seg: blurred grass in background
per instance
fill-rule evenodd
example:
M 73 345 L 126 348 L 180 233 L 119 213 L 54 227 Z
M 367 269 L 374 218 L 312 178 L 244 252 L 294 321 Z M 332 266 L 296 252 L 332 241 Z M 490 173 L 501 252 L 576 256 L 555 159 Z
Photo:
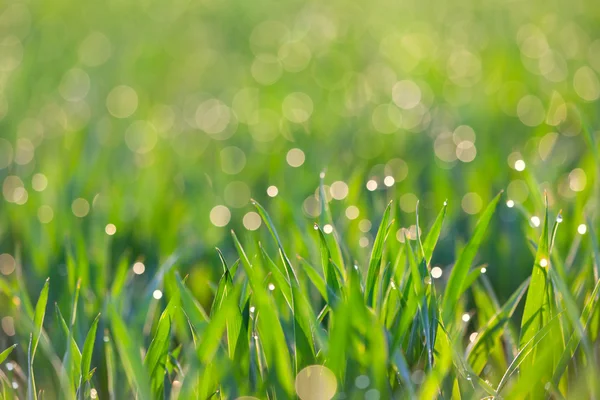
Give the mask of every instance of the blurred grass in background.
M 542 191 L 547 191 L 551 210 L 562 209 L 567 240 L 557 236 L 556 249 L 567 256 L 578 227 L 596 215 L 597 165 L 594 157 L 600 83 L 600 8 L 588 0 L 560 4 L 537 1 L 457 1 L 446 3 L 426 1 L 317 2 L 144 0 L 73 3 L 59 0 L 50 2 L 5 1 L 0 8 L 0 273 L 8 283 L 23 274 L 26 292 L 37 294 L 48 275 L 55 286 L 50 298 L 68 309 L 77 269 L 90 311 L 99 307 L 119 265 L 139 265 L 130 290 L 143 289 L 160 265 L 173 256 L 195 295 L 209 308 L 221 270 L 215 245 L 230 259 L 236 257 L 229 233 L 230 228 L 254 243 L 268 235 L 250 202 L 251 197 L 265 205 L 286 241 L 287 252 L 319 260 L 318 246 L 307 240 L 315 221 L 322 221 L 318 188 L 321 173 L 335 225 L 347 244 L 350 255 L 365 266 L 383 210 L 390 199 L 397 200 L 398 240 L 415 239 L 415 211 L 418 200 L 422 220 L 431 222 L 447 198 L 448 216 L 432 264 L 445 268 L 456 259 L 455 252 L 472 232 L 475 216 L 503 188 L 510 207 L 501 206 L 492 223 L 493 236 L 482 243 L 478 258 L 489 264 L 486 273 L 503 301 L 530 275 L 533 256 L 525 238 L 536 237 L 543 210 Z M 3 299 L 2 316 L 8 315 L 10 299 Z

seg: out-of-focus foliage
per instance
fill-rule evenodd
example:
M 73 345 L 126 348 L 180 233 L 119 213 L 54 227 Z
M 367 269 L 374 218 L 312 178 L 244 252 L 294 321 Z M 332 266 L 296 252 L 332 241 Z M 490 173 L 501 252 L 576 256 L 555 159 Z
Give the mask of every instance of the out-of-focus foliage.
M 80 369 L 61 384 L 78 385 L 77 378 L 105 393 L 120 390 L 121 368 L 138 369 L 164 364 L 163 342 L 149 345 L 156 332 L 181 332 L 187 321 L 169 306 L 162 316 L 151 296 L 161 293 L 173 269 L 188 277 L 179 300 L 189 312 L 192 303 L 214 310 L 214 299 L 233 288 L 241 307 L 250 287 L 228 286 L 216 245 L 230 264 L 240 256 L 228 232 L 234 228 L 251 257 L 261 257 L 265 270 L 292 287 L 277 306 L 295 294 L 289 269 L 307 270 L 329 305 L 345 285 L 334 280 L 358 265 L 370 292 L 364 303 L 383 315 L 372 285 L 380 278 L 391 284 L 390 267 L 371 257 L 386 205 L 393 199 L 391 228 L 387 235 L 391 257 L 404 248 L 402 263 L 419 260 L 417 201 L 421 221 L 433 221 L 447 199 L 445 224 L 438 226 L 439 242 L 423 242 L 432 276 L 440 275 L 437 296 L 428 292 L 429 307 L 445 312 L 457 303 L 482 313 L 476 327 L 483 327 L 497 311 L 519 319 L 524 307 L 515 297 L 528 276 L 536 287 L 552 282 L 557 304 L 533 296 L 525 316 L 545 306 L 539 326 L 549 326 L 551 338 L 562 336 L 564 343 L 542 341 L 542 346 L 572 346 L 570 356 L 596 342 L 593 334 L 581 349 L 556 329 L 584 337 L 585 315 L 598 274 L 597 218 L 600 73 L 600 9 L 592 0 L 553 4 L 537 1 L 488 1 L 418 2 L 382 0 L 349 2 L 148 0 L 93 2 L 4 0 L 0 10 L 0 352 L 17 342 L 19 374 L 18 384 L 27 385 L 29 333 L 36 344 L 35 301 L 48 276 L 52 282 L 47 304 L 57 303 L 62 317 L 50 305 L 35 362 L 47 366 L 89 364 L 101 367 L 101 380 Z M 501 189 L 506 192 L 474 254 L 468 257 L 468 240 L 478 234 L 474 223 Z M 289 265 L 272 265 L 265 256 L 278 260 L 278 248 L 250 199 L 257 199 L 268 211 L 285 246 Z M 489 354 L 496 354 L 494 372 L 508 370 L 507 359 L 488 343 L 467 355 L 476 375 Z M 143 366 L 126 344 L 142 343 L 154 355 Z M 152 391 L 162 389 L 152 369 L 146 383 L 129 381 L 130 387 Z M 550 211 L 550 242 L 539 239 L 544 224 L 544 191 Z M 540 262 L 551 258 L 557 276 L 540 275 Z M 105 330 L 125 332 L 121 342 L 102 341 Z M 419 354 L 409 354 L 407 368 L 425 370 Z M 38 389 L 59 376 L 36 371 Z M 284 334 L 297 323 L 286 312 L 269 317 L 285 319 Z M 204 324 L 210 316 L 195 309 L 189 320 Z M 97 341 L 85 340 L 99 312 Z M 561 208 L 562 226 L 554 237 L 551 222 Z M 357 300 L 350 296 L 339 302 L 341 316 Z M 501 340 L 514 340 L 513 350 L 525 345 L 514 332 Z M 57 352 L 41 350 L 49 341 L 59 340 Z M 444 294 L 450 271 L 455 272 L 449 297 Z M 559 370 L 571 359 L 547 361 Z M 529 340 L 540 327 L 523 326 Z M 483 287 L 476 272 L 484 269 L 488 279 Z M 314 237 L 313 223 L 319 223 L 323 238 Z M 171 275 L 171 292 L 183 283 Z M 597 325 L 597 312 L 590 308 L 591 322 Z M 567 393 L 559 381 L 551 390 Z M 205 339 L 196 331 L 196 346 Z M 210 348 L 198 358 L 210 359 Z M 319 303 L 311 297 L 312 313 Z M 227 350 L 238 347 L 229 339 Z M 72 304 L 79 286 L 80 299 Z M 191 337 L 177 339 L 188 345 Z

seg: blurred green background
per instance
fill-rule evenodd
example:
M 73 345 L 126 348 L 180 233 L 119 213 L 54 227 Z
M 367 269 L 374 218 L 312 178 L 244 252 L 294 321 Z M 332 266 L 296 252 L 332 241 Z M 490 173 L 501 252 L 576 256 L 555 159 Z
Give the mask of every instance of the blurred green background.
M 496 193 L 504 189 L 512 209 L 503 205 L 493 221 L 493 230 L 478 255 L 499 295 L 505 298 L 530 273 L 533 257 L 525 238 L 538 236 L 530 216 L 541 216 L 543 190 L 547 191 L 552 211 L 563 209 L 565 223 L 557 243 L 559 253 L 567 258 L 573 234 L 598 207 L 588 201 L 596 189 L 597 169 L 593 158 L 600 90 L 600 8 L 591 0 L 564 2 L 520 1 L 270 1 L 158 0 L 90 2 L 5 0 L 0 6 L 0 271 L 9 282 L 22 273 L 30 293 L 37 293 L 47 275 L 65 287 L 69 262 L 86 266 L 81 278 L 102 294 L 119 262 L 144 263 L 133 285 L 148 283 L 159 265 L 175 253 L 179 269 L 191 275 L 190 284 L 205 305 L 211 304 L 211 285 L 221 275 L 215 246 L 234 259 L 229 231 L 255 241 L 267 234 L 249 201 L 256 198 L 271 214 L 290 252 L 310 259 L 318 257 L 311 227 L 319 218 L 318 188 L 321 172 L 336 228 L 352 258 L 364 265 L 385 204 L 393 198 L 399 223 L 398 240 L 414 235 L 416 199 L 425 230 L 447 198 L 450 213 L 433 262 L 445 270 L 454 259 L 455 250 L 469 236 L 479 212 Z

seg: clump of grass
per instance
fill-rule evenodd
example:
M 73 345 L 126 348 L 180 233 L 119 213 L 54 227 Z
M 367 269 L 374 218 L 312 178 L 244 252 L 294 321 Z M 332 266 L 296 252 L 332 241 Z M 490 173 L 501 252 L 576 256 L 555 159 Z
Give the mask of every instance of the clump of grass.
M 127 264 L 121 264 L 106 291 L 99 293 L 89 279 L 84 286 L 75 266 L 69 268 L 70 307 L 67 313 L 56 304 L 53 319 L 48 302 L 53 283 L 46 281 L 33 308 L 21 277 L 15 285 L 2 284 L 2 292 L 19 307 L 17 342 L 0 353 L 0 363 L 11 363 L 0 371 L 2 398 L 54 398 L 227 399 L 256 397 L 261 399 L 400 398 L 592 398 L 598 396 L 596 353 L 599 315 L 598 250 L 582 265 L 571 265 L 568 270 L 552 246 L 559 224 L 551 226 L 547 204 L 539 241 L 530 245 L 536 255 L 530 278 L 521 284 L 505 303 L 501 305 L 480 267 L 473 264 L 483 239 L 495 235 L 488 228 L 502 196 L 500 192 L 483 211 L 468 243 L 461 249 L 445 283 L 433 278 L 430 264 L 446 217 L 445 203 L 430 228 L 422 232 L 417 210 L 416 237 L 401 243 L 390 238 L 394 226 L 395 206 L 390 202 L 382 216 L 367 265 L 358 265 L 349 257 L 335 227 L 328 235 L 315 223 L 312 237 L 304 238 L 318 251 L 317 263 L 287 254 L 285 237 L 281 237 L 264 207 L 253 202 L 271 237 L 272 243 L 243 243 L 231 232 L 238 258 L 232 262 L 219 251 L 222 269 L 210 309 L 205 311 L 175 267 L 176 258 L 169 258 L 144 290 L 128 290 Z M 326 202 L 322 200 L 323 223 L 333 224 Z M 590 223 L 591 248 L 596 249 L 596 238 Z

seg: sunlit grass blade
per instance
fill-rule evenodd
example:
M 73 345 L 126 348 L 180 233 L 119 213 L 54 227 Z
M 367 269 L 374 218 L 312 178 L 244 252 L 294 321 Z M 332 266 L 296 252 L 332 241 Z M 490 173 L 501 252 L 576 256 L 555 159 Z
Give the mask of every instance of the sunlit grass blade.
M 566 344 L 564 351 L 557 366 L 554 371 L 552 380 L 557 386 L 570 361 L 572 360 L 576 350 L 582 338 L 581 333 L 577 332 L 573 332 L 573 333 Z M 589 327 L 593 315 L 598 308 L 600 287 L 600 280 L 598 280 L 591 294 L 586 300 L 585 306 L 581 315 L 580 322 L 584 330 L 583 334 L 585 335 Z
M 549 232 L 548 209 L 546 205 L 542 230 L 538 245 L 530 283 L 526 298 L 521 325 L 521 334 L 519 342 L 521 348 L 533 338 L 542 327 L 546 326 L 553 317 L 555 313 L 555 308 L 553 291 L 551 279 L 548 274 L 548 268 L 553 268 L 550 264 L 549 249 Z M 524 365 L 525 369 L 532 368 L 536 360 L 535 349 L 533 353 L 527 360 Z M 547 365 L 543 367 L 547 374 L 551 374 L 552 365 Z M 542 390 L 541 385 L 537 385 L 536 393 Z M 551 334 L 550 340 L 554 340 L 557 334 Z M 546 378 L 550 379 L 551 375 Z
M 28 363 L 27 370 L 28 368 L 27 381 L 27 400 L 37 400 L 37 396 L 33 368 L 33 334 L 30 334 L 28 350 Z
M 63 367 L 65 370 L 69 389 L 74 391 L 79 382 L 81 367 L 81 353 L 73 337 L 73 331 L 77 313 L 77 309 L 81 285 L 81 281 L 80 278 L 77 282 L 73 296 L 71 311 L 71 316 L 69 325 L 67 342 L 66 347 L 66 351 L 63 360 Z
M 17 346 L 17 344 L 13 344 L 13 345 L 9 347 L 0 353 L 0 365 L 7 359 L 12 352 Z
M 377 288 L 381 267 L 382 257 L 383 259 L 384 245 L 389 231 L 390 225 L 389 218 L 390 220 L 391 207 L 392 203 L 390 202 L 386 208 L 381 221 L 373 246 L 370 258 L 365 289 L 365 297 L 367 306 L 372 307 L 375 305 L 375 300 Z
M 291 351 L 287 345 L 284 333 L 271 297 L 269 295 L 263 285 L 264 279 L 264 275 L 261 268 L 253 266 L 246 254 L 244 249 L 234 232 L 232 230 L 232 237 L 243 267 L 247 275 L 255 303 L 256 312 L 261 314 L 257 317 L 258 323 L 258 329 L 260 337 L 260 342 L 268 362 L 270 362 L 278 379 L 276 381 L 276 389 L 283 397 L 290 396 L 294 393 L 294 383 L 292 369 L 292 364 L 290 358 Z
M 83 379 L 84 384 L 90 380 L 92 375 L 91 368 L 92 357 L 94 349 L 95 342 L 97 330 L 100 318 L 100 314 L 98 314 L 95 319 L 94 319 L 88 332 L 84 344 L 81 359 L 81 372 Z
M 330 256 L 330 257 L 335 259 L 335 263 L 340 267 L 342 271 L 345 271 L 344 262 L 339 239 L 337 235 L 337 231 L 334 226 L 334 223 L 330 208 L 327 200 L 329 194 L 325 192 L 325 187 L 324 182 L 325 176 L 325 172 L 322 172 L 320 176 L 319 193 L 319 200 L 321 212 L 320 216 L 321 218 L 321 224 L 329 223 L 333 228 L 332 234 L 334 246 L 333 251 L 334 254 Z
M 328 290 L 327 295 L 327 300 L 329 304 L 333 306 L 340 294 L 341 285 L 331 259 L 331 255 L 327 243 L 324 233 L 316 223 L 313 228 L 318 232 L 320 247 L 321 263 Z
M 447 209 L 447 202 L 445 201 L 443 206 L 436 218 L 431 228 L 422 243 L 426 264 L 429 265 L 433 254 L 434 249 L 438 241 L 442 228 Z
M 185 285 L 178 274 L 176 274 L 176 280 L 183 312 L 184 312 L 190 324 L 190 328 L 195 337 L 202 334 L 208 323 L 209 317 L 204 309 Z
M 447 327 L 452 323 L 456 314 L 456 308 L 464 283 L 466 277 L 476 255 L 485 233 L 490 222 L 502 193 L 501 191 L 489 204 L 482 214 L 475 228 L 473 235 L 459 256 L 451 272 L 446 288 L 442 303 L 443 321 Z
M 156 330 L 145 357 L 144 364 L 150 376 L 153 398 L 156 399 L 163 397 L 163 388 L 165 371 L 170 339 L 172 314 L 174 306 L 168 307 L 160 316 Z M 174 301 L 173 299 L 169 302 L 170 306 Z
M 559 321 L 560 313 L 555 316 L 545 325 L 532 336 L 520 349 L 516 356 L 507 369 L 501 379 L 496 389 L 498 393 L 501 393 L 503 389 L 508 382 L 509 378 L 514 374 L 525 360 L 529 359 L 530 355 L 547 335 L 548 335 L 551 330 L 556 329 L 559 325 Z
M 78 371 L 81 362 L 82 354 L 74 338 L 70 332 L 70 329 L 63 317 L 57 304 L 55 306 L 55 310 L 57 318 L 67 341 L 67 344 L 70 348 L 65 351 L 65 359 L 63 360 L 63 364 L 70 380 L 73 384 L 79 380 L 79 369 Z M 66 364 L 71 364 L 70 367 Z M 67 369 L 68 366 L 71 370 Z
M 46 312 L 46 308 L 48 299 L 49 285 L 49 277 L 45 282 L 39 296 L 38 301 L 35 308 L 33 321 L 34 323 L 34 329 L 32 346 L 31 353 L 31 362 L 33 362 L 42 331 L 42 328 Z
M 113 343 L 109 334 L 108 329 L 104 333 L 104 343 L 106 370 L 107 388 L 108 392 L 108 396 L 110 400 L 117 400 L 115 386 L 116 377 L 115 354 Z
M 525 280 L 511 296 L 498 312 L 480 329 L 474 341 L 467 347 L 467 358 L 473 370 L 476 374 L 480 374 L 485 366 L 496 340 L 502 335 L 503 329 L 510 320 L 529 285 L 529 280 Z
M 119 360 L 122 365 L 133 392 L 141 399 L 151 399 L 150 380 L 144 368 L 137 345 L 131 335 L 124 322 L 113 308 L 110 313 L 111 327 L 115 344 L 119 355 Z M 122 394 L 122 389 L 118 392 Z
M 315 268 L 309 263 L 304 258 L 298 257 L 304 267 L 305 268 L 300 269 L 305 272 L 311 282 L 315 287 L 321 295 L 324 300 L 327 300 L 328 296 L 327 294 L 328 290 L 326 287 L 326 284 L 323 278 Z

